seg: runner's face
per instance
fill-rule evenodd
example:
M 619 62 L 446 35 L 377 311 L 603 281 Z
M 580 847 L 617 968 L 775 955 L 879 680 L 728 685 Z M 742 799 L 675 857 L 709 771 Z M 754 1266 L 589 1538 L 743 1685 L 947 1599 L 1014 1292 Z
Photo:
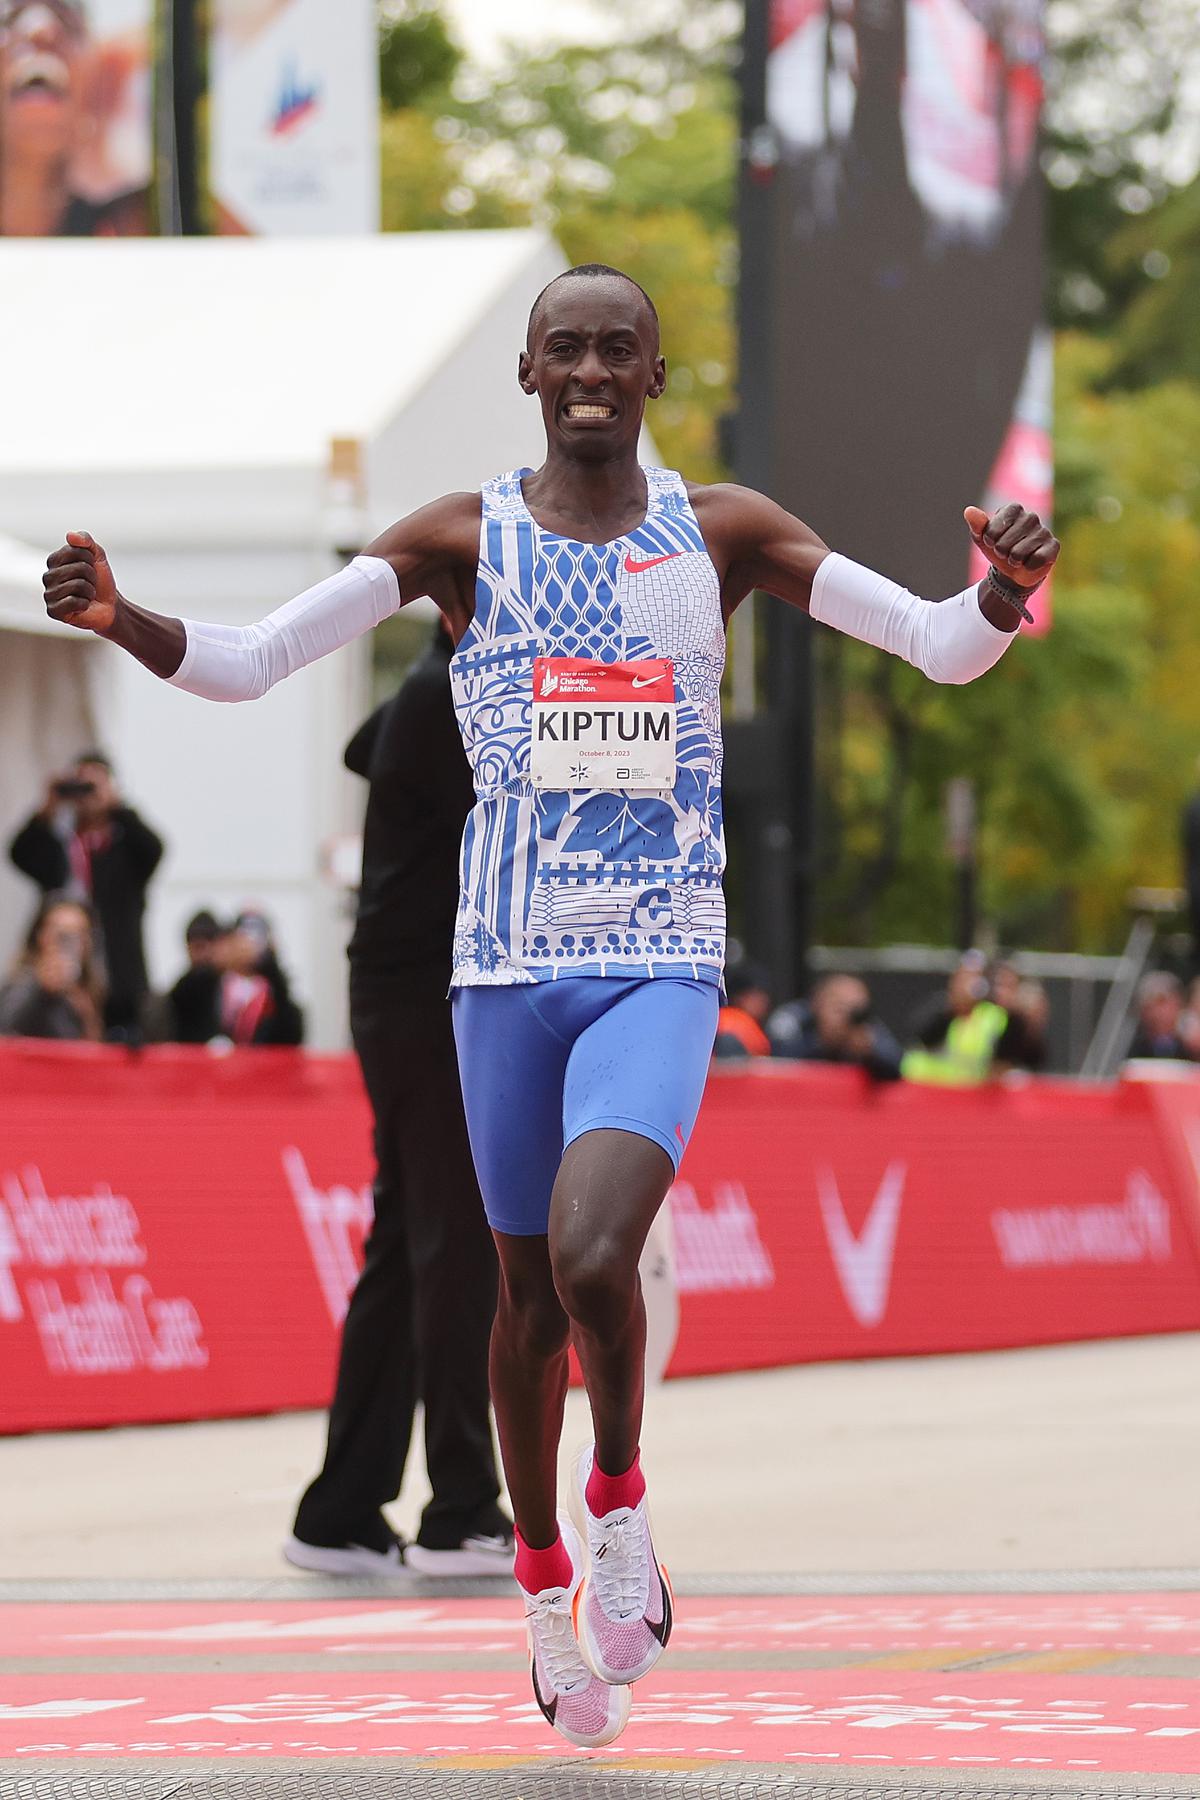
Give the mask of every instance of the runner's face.
M 10 151 L 26 145 L 31 153 L 66 153 L 73 145 L 78 103 L 78 67 L 84 32 L 82 16 L 70 6 L 18 0 L 0 1 L 0 101 L 5 113 L 7 138 Z
M 526 392 L 539 396 L 548 443 L 581 460 L 605 460 L 636 451 L 646 400 L 659 397 L 665 385 L 665 365 L 659 351 L 654 321 L 637 289 L 624 281 L 601 277 L 558 282 L 547 295 L 536 321 L 532 345 L 520 358 L 520 381 Z

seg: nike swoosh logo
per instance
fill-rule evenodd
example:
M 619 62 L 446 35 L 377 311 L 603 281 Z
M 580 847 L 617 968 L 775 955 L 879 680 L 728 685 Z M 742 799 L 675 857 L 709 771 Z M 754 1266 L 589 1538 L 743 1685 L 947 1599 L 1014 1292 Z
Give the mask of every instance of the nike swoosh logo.
M 647 1620 L 648 1628 L 664 1649 L 667 1645 L 673 1628 L 673 1604 L 670 1584 L 660 1566 L 656 1564 L 656 1571 L 659 1575 L 663 1612 L 662 1620 L 656 1625 Z
M 543 1697 L 538 1680 L 536 1656 L 530 1653 L 530 1670 L 533 1689 L 536 1701 L 545 1718 L 553 1726 L 558 1706 L 558 1697 L 556 1693 L 549 1701 Z
M 675 552 L 660 556 L 644 561 L 636 561 L 628 554 L 625 560 L 624 567 L 627 572 L 636 574 L 644 572 L 683 553 Z
M 633 677 L 631 685 L 635 688 L 641 688 L 661 682 L 665 677 L 665 672 L 651 677 Z
M 879 1325 L 886 1311 L 893 1268 L 899 1213 L 907 1171 L 906 1163 L 894 1162 L 887 1168 L 860 1234 L 855 1235 L 847 1220 L 834 1174 L 829 1167 L 817 1171 L 818 1194 L 826 1234 L 844 1296 L 857 1322 L 868 1329 Z

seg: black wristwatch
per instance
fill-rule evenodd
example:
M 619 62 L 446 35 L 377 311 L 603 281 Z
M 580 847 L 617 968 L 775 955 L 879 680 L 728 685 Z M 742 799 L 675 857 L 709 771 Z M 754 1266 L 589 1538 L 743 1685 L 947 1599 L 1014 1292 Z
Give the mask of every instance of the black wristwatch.
M 1018 613 L 1025 622 L 1031 623 L 1035 622 L 1025 602 L 1026 596 L 1034 592 L 1036 588 L 1028 588 L 998 574 L 994 567 L 989 565 L 986 578 L 987 585 L 996 596 Z

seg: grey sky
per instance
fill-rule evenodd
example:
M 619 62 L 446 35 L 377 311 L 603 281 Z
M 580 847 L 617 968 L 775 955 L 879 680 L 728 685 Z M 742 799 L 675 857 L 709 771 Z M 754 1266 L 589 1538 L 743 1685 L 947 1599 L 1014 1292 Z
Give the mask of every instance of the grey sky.
M 505 38 L 515 38 L 523 43 L 549 43 L 602 34 L 604 30 L 603 10 L 591 0 L 514 0 L 512 5 L 497 5 L 497 0 L 444 0 L 444 7 L 459 30 L 459 38 L 475 56 L 493 56 Z
M 607 33 L 604 9 L 593 0 L 512 0 L 506 5 L 494 0 L 444 0 L 445 10 L 456 26 L 460 39 L 472 54 L 485 58 L 493 56 L 506 38 L 534 44 L 601 38 Z

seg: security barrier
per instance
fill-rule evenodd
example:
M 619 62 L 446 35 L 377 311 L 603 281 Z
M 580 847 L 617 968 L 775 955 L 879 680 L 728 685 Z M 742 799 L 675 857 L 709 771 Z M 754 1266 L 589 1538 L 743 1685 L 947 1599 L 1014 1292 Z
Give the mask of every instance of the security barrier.
M 670 1373 L 691 1374 L 834 1358 L 962 1350 L 1200 1327 L 1200 1081 L 1089 1087 L 1051 1081 L 959 1092 L 869 1087 L 855 1071 L 774 1064 L 715 1074 L 672 1203 L 681 1322 Z M 340 1324 L 370 1216 L 370 1122 L 354 1061 L 282 1051 L 145 1050 L 8 1043 L 0 1046 L 0 1428 L 3 1432 L 243 1414 L 327 1403 Z

